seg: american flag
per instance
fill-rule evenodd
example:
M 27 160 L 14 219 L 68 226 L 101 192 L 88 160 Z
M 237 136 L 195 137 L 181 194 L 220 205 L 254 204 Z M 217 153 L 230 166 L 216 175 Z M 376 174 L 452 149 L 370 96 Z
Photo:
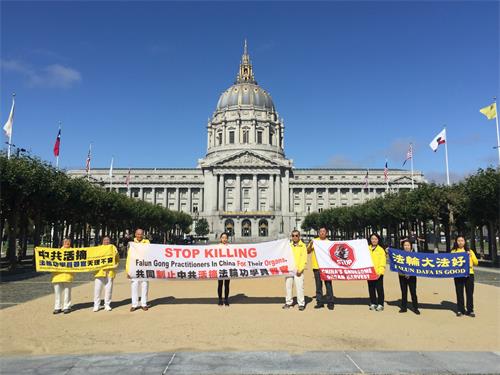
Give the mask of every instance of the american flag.
M 368 188 L 369 184 L 368 186 L 369 171 L 367 168 L 365 178 L 365 186 L 363 187 Z
M 90 172 L 91 156 L 91 144 L 89 147 L 88 155 L 86 161 L 86 172 L 88 173 Z
M 412 159 L 413 155 L 413 150 L 412 145 L 410 142 L 409 148 L 407 152 L 406 158 L 403 164 L 403 166 L 405 165 L 408 160 Z
M 388 178 L 388 163 L 386 159 L 384 170 L 384 181 L 387 182 Z
M 127 176 L 125 182 L 128 189 L 129 186 L 131 174 L 131 172 L 130 168 L 129 168 Z

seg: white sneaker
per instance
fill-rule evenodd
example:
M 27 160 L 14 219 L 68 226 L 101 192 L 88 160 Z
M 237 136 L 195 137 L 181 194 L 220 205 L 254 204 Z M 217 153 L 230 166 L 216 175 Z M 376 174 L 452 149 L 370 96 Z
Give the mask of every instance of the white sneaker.
M 384 310 L 384 306 L 380 305 L 379 304 L 376 308 L 376 311 L 383 311 Z
M 369 306 L 369 310 L 376 310 L 377 306 L 378 305 L 372 304 Z
M 100 308 L 100 306 L 95 306 L 94 304 L 93 312 L 98 312 Z
M 108 305 L 106 305 L 104 309 L 107 311 L 112 311 L 112 308 Z

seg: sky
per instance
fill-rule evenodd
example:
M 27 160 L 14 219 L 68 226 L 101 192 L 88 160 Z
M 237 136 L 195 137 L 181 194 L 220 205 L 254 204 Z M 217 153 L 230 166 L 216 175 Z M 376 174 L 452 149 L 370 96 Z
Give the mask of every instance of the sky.
M 256 79 L 270 94 L 285 124 L 285 152 L 297 168 L 383 168 L 387 157 L 389 168 L 401 168 L 410 142 L 414 143 L 414 167 L 432 181 L 443 182 L 445 178 L 444 148 L 433 153 L 428 144 L 446 125 L 448 134 L 449 167 L 453 182 L 481 168 L 498 165 L 495 120 L 489 121 L 478 111 L 499 95 L 499 2 L 463 2 L 442 1 L 408 2 L 141 2 L 2 2 L 0 6 L 1 36 L 0 119 L 3 126 L 10 110 L 12 93 L 16 92 L 16 107 L 12 142 L 47 161 L 56 162 L 52 151 L 60 121 L 62 125 L 60 168 L 84 168 L 88 149 L 92 142 L 92 166 L 107 168 L 114 156 L 114 168 L 149 167 L 153 168 L 184 167 L 194 168 L 206 152 L 206 123 L 213 113 L 220 94 L 234 83 L 246 37 Z

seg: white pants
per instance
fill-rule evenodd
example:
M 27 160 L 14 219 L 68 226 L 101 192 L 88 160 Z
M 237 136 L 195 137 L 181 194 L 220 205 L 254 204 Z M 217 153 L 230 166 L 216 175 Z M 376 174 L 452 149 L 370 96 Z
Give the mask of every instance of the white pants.
M 132 307 L 135 307 L 134 308 L 139 306 L 139 284 L 141 284 L 141 306 L 146 308 L 147 304 L 147 298 L 149 281 L 145 281 L 136 279 L 132 279 L 134 280 L 131 280 L 131 291 Z
M 110 276 L 104 277 L 95 278 L 94 297 L 94 307 L 97 308 L 100 306 L 101 300 L 101 293 L 104 286 L 104 295 L 104 304 L 106 307 L 110 307 L 111 300 L 112 296 L 113 280 Z
M 302 273 L 301 276 L 291 276 L 285 278 L 286 294 L 286 299 L 285 303 L 288 305 L 292 305 L 293 301 L 293 295 L 292 293 L 293 287 L 294 282 L 295 286 L 297 295 L 297 301 L 299 306 L 305 306 L 304 289 L 304 276 Z
M 55 303 L 54 308 L 55 310 L 68 309 L 71 307 L 71 284 L 69 283 L 54 283 Z M 64 295 L 63 300 L 63 304 L 61 307 L 61 293 L 65 294 Z

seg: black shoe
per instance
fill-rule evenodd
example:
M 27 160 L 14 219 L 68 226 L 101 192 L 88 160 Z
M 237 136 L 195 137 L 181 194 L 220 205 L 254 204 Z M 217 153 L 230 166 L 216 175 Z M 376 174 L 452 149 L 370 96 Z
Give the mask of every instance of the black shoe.
M 225 307 L 226 306 L 230 306 L 229 301 L 228 303 L 228 299 L 225 299 L 224 302 Z
M 405 308 L 401 308 L 399 311 L 399 313 L 406 313 L 407 311 L 407 309 Z
M 326 307 L 330 310 L 334 310 L 334 305 L 329 305 Z
M 417 315 L 420 315 L 421 314 L 419 310 L 420 309 L 414 309 L 414 313 Z
M 324 308 L 324 305 L 322 305 L 318 304 L 313 307 L 316 309 Z
M 219 306 L 223 306 L 223 300 L 221 299 L 219 299 L 218 304 Z
M 458 317 L 460 317 L 464 314 L 461 312 L 457 312 L 456 315 Z
M 474 312 L 472 311 L 467 314 L 469 317 L 475 318 L 474 317 L 476 316 Z
M 54 315 L 59 314 L 63 311 L 60 309 L 55 309 L 53 312 Z
M 69 314 L 71 312 L 71 308 L 67 308 L 69 309 L 64 309 L 63 312 L 65 314 Z
M 299 306 L 299 311 L 304 311 L 305 310 L 305 306 Z
M 290 305 L 286 304 L 282 306 L 282 309 L 288 309 L 292 308 L 292 305 Z

